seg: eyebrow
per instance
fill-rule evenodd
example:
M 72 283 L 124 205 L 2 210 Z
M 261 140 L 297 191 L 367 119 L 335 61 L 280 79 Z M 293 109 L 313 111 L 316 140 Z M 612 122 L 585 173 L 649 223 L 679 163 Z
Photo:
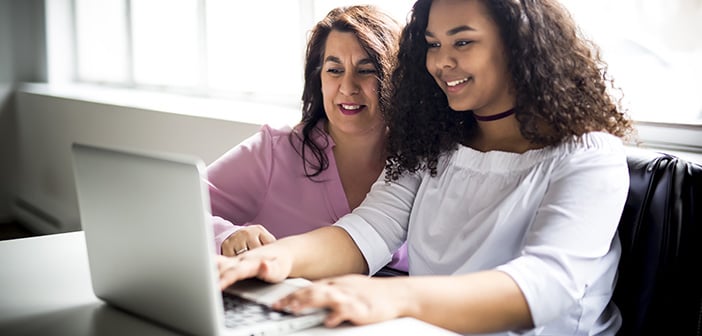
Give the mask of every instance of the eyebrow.
M 447 35 L 450 36 L 466 31 L 473 31 L 477 30 L 467 25 L 462 25 L 448 30 Z M 435 37 L 434 33 L 431 32 L 427 30 L 425 32 L 425 36 L 434 37 Z
M 335 63 L 340 64 L 342 63 L 340 59 L 338 57 L 329 55 L 325 58 L 324 62 L 331 62 Z M 369 58 L 365 58 L 361 60 L 360 60 L 357 65 L 361 65 L 370 64 L 374 65 L 373 61 Z

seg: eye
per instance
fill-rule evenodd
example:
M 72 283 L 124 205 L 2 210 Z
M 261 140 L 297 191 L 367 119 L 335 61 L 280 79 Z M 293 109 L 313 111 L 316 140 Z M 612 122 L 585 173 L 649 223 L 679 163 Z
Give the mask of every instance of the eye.
M 361 74 L 374 74 L 378 71 L 374 68 L 370 68 L 366 69 L 359 69 L 358 73 L 359 72 Z
M 442 45 L 438 42 L 431 42 L 427 41 L 426 45 L 428 49 L 434 48 L 438 48 Z
M 343 69 L 335 68 L 329 68 L 325 71 L 328 73 L 333 74 L 340 74 L 344 72 L 344 70 Z
M 455 46 L 460 47 L 466 46 L 472 43 L 474 41 L 470 40 L 460 40 L 454 43 Z

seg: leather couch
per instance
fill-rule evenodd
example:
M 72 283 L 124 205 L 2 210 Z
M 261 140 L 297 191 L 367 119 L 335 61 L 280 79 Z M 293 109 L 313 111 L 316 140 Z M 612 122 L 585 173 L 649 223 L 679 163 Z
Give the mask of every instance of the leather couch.
M 681 159 L 671 155 L 633 148 L 628 154 L 628 162 L 630 177 L 630 189 L 618 230 L 623 250 L 613 299 L 622 313 L 623 322 L 618 336 L 641 335 L 672 335 L 679 336 L 702 335 L 702 243 L 702 166 Z

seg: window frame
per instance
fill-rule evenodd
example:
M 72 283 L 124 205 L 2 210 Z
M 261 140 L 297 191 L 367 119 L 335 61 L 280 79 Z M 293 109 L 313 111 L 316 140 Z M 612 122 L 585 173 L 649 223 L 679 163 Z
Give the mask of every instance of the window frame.
M 49 84 L 67 84 L 78 83 L 123 89 L 144 90 L 155 90 L 163 88 L 139 86 L 134 81 L 133 59 L 127 60 L 129 72 L 125 83 L 112 83 L 80 81 L 77 73 L 76 36 L 76 0 L 53 0 L 46 3 L 47 35 L 47 56 L 48 78 Z M 702 122 L 694 123 L 683 123 L 635 120 L 638 143 L 643 147 L 682 151 L 694 153 L 702 153 Z M 209 92 L 204 84 L 195 88 L 169 88 L 168 93 L 210 97 L 219 99 L 223 98 L 258 103 L 263 102 L 287 106 L 299 107 L 299 99 L 292 100 L 288 97 L 272 97 L 259 94 Z M 297 0 L 301 9 L 302 23 L 307 22 L 310 27 L 313 22 L 315 0 Z M 204 7 L 206 0 L 197 0 L 199 4 L 198 19 L 200 23 L 200 30 L 199 34 L 203 34 Z M 132 55 L 131 25 L 127 24 L 127 44 L 128 52 Z M 132 0 L 123 0 L 127 11 L 125 20 L 131 24 L 131 18 L 130 12 Z M 206 59 L 205 51 L 201 51 L 201 60 Z M 205 47 L 206 39 L 202 39 L 201 47 Z M 201 69 L 206 69 L 206 64 L 201 64 Z

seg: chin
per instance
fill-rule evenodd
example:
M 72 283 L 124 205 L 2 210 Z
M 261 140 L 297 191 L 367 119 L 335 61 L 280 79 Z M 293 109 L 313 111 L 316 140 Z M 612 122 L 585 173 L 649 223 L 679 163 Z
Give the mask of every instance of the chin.
M 449 106 L 453 111 L 460 112 L 464 112 L 471 111 L 472 109 L 469 105 L 465 104 L 458 104 L 449 102 Z

